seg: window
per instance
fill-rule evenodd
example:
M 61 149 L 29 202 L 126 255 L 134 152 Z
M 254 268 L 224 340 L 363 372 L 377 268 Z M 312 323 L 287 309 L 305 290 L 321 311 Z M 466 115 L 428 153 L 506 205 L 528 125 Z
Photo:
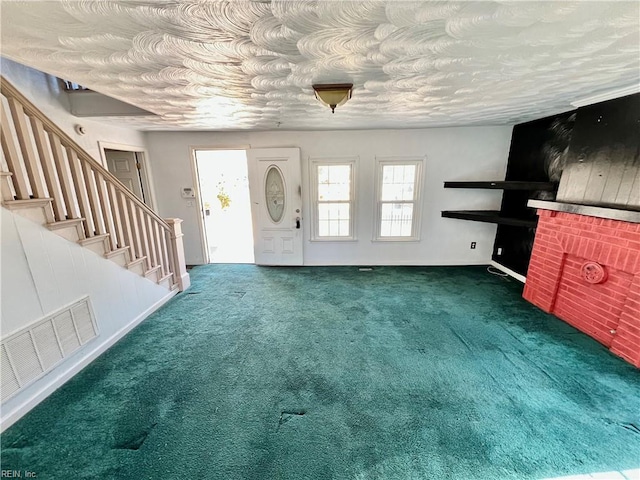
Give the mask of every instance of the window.
M 355 163 L 355 158 L 346 159 L 311 159 L 311 180 L 314 210 L 313 235 L 313 240 L 354 240 L 354 187 L 353 183 Z
M 376 231 L 375 240 L 391 240 L 396 241 L 419 240 L 420 196 L 421 173 L 423 158 L 412 158 L 410 159 L 377 159 L 377 171 L 378 179 L 376 187 L 377 211 Z

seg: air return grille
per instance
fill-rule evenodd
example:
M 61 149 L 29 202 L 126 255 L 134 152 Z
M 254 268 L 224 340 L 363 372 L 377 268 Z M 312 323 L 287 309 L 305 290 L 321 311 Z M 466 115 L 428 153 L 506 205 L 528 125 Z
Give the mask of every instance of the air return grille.
M 50 370 L 61 361 L 69 356 L 83 345 L 98 335 L 97 325 L 88 298 L 88 296 L 44 318 L 5 338 L 0 341 L 0 359 L 1 375 L 0 380 L 1 398 L 3 402 L 24 387 Z

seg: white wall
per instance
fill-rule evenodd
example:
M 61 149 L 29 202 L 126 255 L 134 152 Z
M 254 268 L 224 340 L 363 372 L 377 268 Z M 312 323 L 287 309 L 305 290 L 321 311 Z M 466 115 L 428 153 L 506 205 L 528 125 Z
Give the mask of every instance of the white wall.
M 180 195 L 180 187 L 194 186 L 190 153 L 191 146 L 230 148 L 248 146 L 252 148 L 279 147 L 300 147 L 302 162 L 303 213 L 304 243 L 304 261 L 306 265 L 385 265 L 395 264 L 418 265 L 450 265 L 485 264 L 490 260 L 496 229 L 494 225 L 451 219 L 441 218 L 440 210 L 473 209 L 500 209 L 501 191 L 443 189 L 444 180 L 502 180 L 505 175 L 512 127 L 505 126 L 406 130 L 265 132 L 229 133 L 201 132 L 147 132 L 147 143 L 152 161 L 159 212 L 163 217 L 182 217 L 187 264 L 200 264 L 204 262 L 197 207 L 189 207 Z M 421 241 L 416 243 L 396 242 L 372 242 L 374 211 L 374 169 L 376 156 L 419 156 L 426 155 Z M 357 242 L 347 243 L 309 241 L 309 182 L 308 161 L 310 157 L 336 157 L 359 156 L 356 184 L 357 192 L 356 216 Z M 470 250 L 471 241 L 477 242 L 477 249 Z
M 293 146 L 301 148 L 303 201 L 304 259 L 306 265 L 339 264 L 411 264 L 422 265 L 480 264 L 489 262 L 496 229 L 493 225 L 441 218 L 439 211 L 453 209 L 496 209 L 500 207 L 501 191 L 446 190 L 441 186 L 444 180 L 483 180 L 504 179 L 512 127 L 502 126 L 404 130 L 289 132 L 285 131 L 233 133 L 195 132 L 142 132 L 73 116 L 68 111 L 68 95 L 61 90 L 55 78 L 6 59 L 0 59 L 0 72 L 93 156 L 100 161 L 98 141 L 146 147 L 149 152 L 149 164 L 153 179 L 153 188 L 157 197 L 157 209 L 162 216 L 183 218 L 186 260 L 190 264 L 200 264 L 204 261 L 198 213 L 196 207 L 188 207 L 180 195 L 180 187 L 194 185 L 190 153 L 191 146 L 264 148 Z M 417 243 L 391 243 L 371 242 L 373 231 L 373 187 L 375 156 L 426 156 L 421 241 Z M 308 157 L 359 156 L 357 175 L 356 234 L 359 241 L 351 243 L 322 243 L 309 241 L 309 198 Z M 72 128 L 79 122 L 86 127 L 87 134 L 79 137 Z M 477 250 L 470 250 L 469 244 L 477 241 Z
M 62 129 L 97 161 L 102 162 L 99 147 L 97 141 L 110 142 L 140 147 L 145 147 L 145 137 L 142 132 L 129 128 L 125 128 L 86 118 L 79 118 L 72 115 L 69 111 L 69 102 L 67 93 L 63 90 L 55 77 L 4 58 L 0 56 L 0 73 L 47 116 Z M 73 130 L 76 123 L 85 126 L 86 135 L 79 135 Z
M 113 343 L 173 295 L 168 290 L 125 269 L 87 249 L 68 241 L 39 225 L 0 207 L 0 273 L 0 330 L 3 338 L 55 311 L 89 294 L 96 317 L 100 337 L 90 341 L 48 373 L 2 404 L 2 429 L 6 428 L 82 367 Z

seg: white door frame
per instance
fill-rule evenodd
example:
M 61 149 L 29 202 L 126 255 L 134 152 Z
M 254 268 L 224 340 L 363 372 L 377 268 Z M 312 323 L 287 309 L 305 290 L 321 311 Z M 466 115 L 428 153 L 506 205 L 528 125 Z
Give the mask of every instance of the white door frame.
M 252 147 L 246 145 L 244 146 L 231 146 L 227 147 L 221 146 L 190 146 L 191 171 L 197 209 L 198 225 L 200 233 L 200 239 L 202 255 L 204 260 L 204 264 L 209 264 L 210 261 L 204 216 L 204 208 L 200 191 L 199 176 L 197 166 L 196 151 L 242 150 L 246 151 Z
M 108 167 L 105 150 L 116 150 L 136 153 L 137 160 L 141 165 L 140 172 L 140 176 L 145 195 L 146 204 L 154 211 L 157 204 L 155 193 L 153 186 L 151 171 L 148 165 L 149 154 L 146 148 L 141 146 L 130 145 L 98 141 L 99 150 L 103 167 L 108 170 Z

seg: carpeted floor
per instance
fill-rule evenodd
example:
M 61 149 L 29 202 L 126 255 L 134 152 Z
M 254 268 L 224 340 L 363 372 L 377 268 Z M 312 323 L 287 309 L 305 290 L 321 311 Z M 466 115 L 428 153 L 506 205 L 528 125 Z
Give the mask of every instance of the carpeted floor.
M 386 267 L 363 273 L 354 267 L 269 268 L 246 265 L 211 265 L 192 269 L 192 288 L 175 298 L 80 374 L 2 435 L 2 469 L 35 471 L 38 479 L 212 479 L 291 480 L 538 479 L 640 468 L 640 373 L 591 339 L 520 299 L 521 284 L 490 275 L 480 267 L 451 268 Z

